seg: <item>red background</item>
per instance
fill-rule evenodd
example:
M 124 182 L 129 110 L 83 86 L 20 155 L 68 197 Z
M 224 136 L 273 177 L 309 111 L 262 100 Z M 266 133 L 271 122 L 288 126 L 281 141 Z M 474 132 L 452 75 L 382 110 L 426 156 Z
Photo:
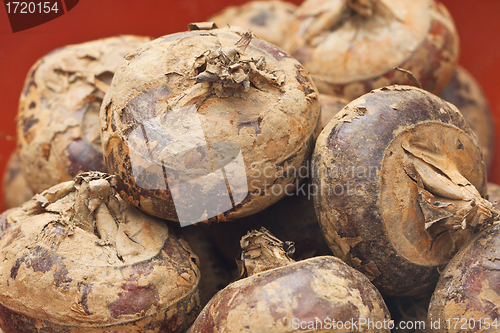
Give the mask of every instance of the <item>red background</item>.
M 80 0 L 77 6 L 63 16 L 39 26 L 16 33 L 12 32 L 5 9 L 0 7 L 0 116 L 0 175 L 3 175 L 6 162 L 15 145 L 13 139 L 9 140 L 9 136 L 15 137 L 14 121 L 17 110 L 18 99 L 28 70 L 35 61 L 57 47 L 120 34 L 132 34 L 156 37 L 185 30 L 190 22 L 202 21 L 231 4 L 243 4 L 246 0 L 217 0 L 213 1 L 199 0 L 150 0 L 146 1 L 124 0 Z M 479 81 L 490 103 L 495 119 L 496 128 L 500 133 L 500 90 L 497 85 L 500 75 L 500 21 L 498 17 L 500 10 L 500 0 L 442 0 L 454 18 L 461 41 L 460 63 Z M 494 163 L 489 176 L 490 181 L 500 184 L 500 169 L 495 167 L 500 164 L 500 145 L 498 143 Z M 302 0 L 294 0 L 298 5 Z M 4 195 L 0 193 L 0 203 Z

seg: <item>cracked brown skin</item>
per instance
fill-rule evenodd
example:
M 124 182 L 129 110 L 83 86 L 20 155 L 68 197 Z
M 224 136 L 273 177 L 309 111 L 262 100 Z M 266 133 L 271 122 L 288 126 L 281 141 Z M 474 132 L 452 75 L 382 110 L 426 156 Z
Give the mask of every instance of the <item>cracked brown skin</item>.
M 293 326 L 293 318 L 308 322 L 328 318 L 343 322 L 365 318 L 375 321 L 390 321 L 390 315 L 381 295 L 365 276 L 347 265 L 337 258 L 330 256 L 322 256 L 308 259 L 258 273 L 232 283 L 217 294 L 205 307 L 187 333 L 204 332 L 263 332 L 298 332 Z M 356 332 L 388 332 L 391 330 L 369 330 L 365 327 Z M 306 332 L 332 332 L 332 328 L 314 330 L 299 330 Z M 347 332 L 347 330 L 338 328 L 337 332 Z
M 233 220 L 256 213 L 278 201 L 283 195 L 273 195 L 271 190 L 295 182 L 294 177 L 265 177 L 264 168 L 299 168 L 312 153 L 315 139 L 320 130 L 320 107 L 315 86 L 308 74 L 297 61 L 272 44 L 253 38 L 247 47 L 231 60 L 231 64 L 250 71 L 242 74 L 220 65 L 224 58 L 218 50 L 232 50 L 246 31 L 227 28 L 207 31 L 199 30 L 169 35 L 154 40 L 127 57 L 117 72 L 101 107 L 102 141 L 105 161 L 110 172 L 119 176 L 122 186 L 121 193 L 125 200 L 152 215 L 175 221 L 179 220 L 172 196 L 172 187 L 177 195 L 184 195 L 168 181 L 162 164 L 173 165 L 172 169 L 182 164 L 189 171 L 187 159 L 178 164 L 171 156 L 185 152 L 170 143 L 182 134 L 176 127 L 174 134 L 164 135 L 163 131 L 173 130 L 167 124 L 157 120 L 182 107 L 195 107 L 207 143 L 208 151 L 193 149 L 189 156 L 202 159 L 214 152 L 211 146 L 217 142 L 229 143 L 240 148 L 244 160 L 248 193 L 240 203 L 214 217 L 208 219 L 201 211 L 195 222 Z M 204 198 L 214 200 L 213 208 L 223 207 L 223 197 L 228 193 L 220 193 L 207 186 L 202 188 L 192 184 L 191 190 L 202 190 Z M 133 143 L 134 135 L 148 132 L 148 139 L 143 144 L 148 147 L 140 150 Z M 193 198 L 185 211 L 194 211 L 198 198 Z M 138 164 L 141 175 L 134 176 L 133 162 Z M 155 156 L 166 156 L 161 163 L 146 155 Z M 227 70 L 232 73 L 226 76 L 216 70 Z M 211 167 L 213 171 L 221 168 L 214 163 Z M 244 176 L 238 178 L 245 182 Z
M 106 171 L 100 141 L 99 110 L 102 99 L 115 71 L 124 56 L 151 39 L 147 37 L 131 36 L 123 35 L 63 47 L 53 51 L 38 60 L 32 67 L 26 78 L 19 105 L 17 120 L 17 137 L 19 157 L 23 173 L 32 191 L 38 193 L 61 182 L 68 181 L 81 172 L 92 171 Z
M 284 49 L 301 62 L 314 78 L 320 93 L 333 95 L 344 98 L 350 101 L 374 89 L 393 84 L 401 84 L 412 85 L 412 81 L 403 73 L 393 69 L 397 66 L 411 72 L 420 82 L 423 89 L 438 94 L 451 78 L 458 62 L 459 40 L 452 18 L 444 6 L 433 0 L 422 0 L 407 2 L 388 0 L 351 1 L 323 0 L 307 0 L 296 11 L 297 18 L 289 30 Z M 371 9 L 367 12 L 356 8 L 356 4 L 368 4 Z
M 481 145 L 487 170 L 491 168 L 494 150 L 495 134 L 494 123 L 490 108 L 487 99 L 478 83 L 466 69 L 459 67 L 454 72 L 452 77 L 446 86 L 438 96 L 455 105 L 460 111 L 478 138 Z
M 477 235 L 467 243 L 448 264 L 442 273 L 432 297 L 429 307 L 428 319 L 434 321 L 441 320 L 441 329 L 434 330 L 438 332 L 464 332 L 464 328 L 469 332 L 494 332 L 498 329 L 490 325 L 489 331 L 483 324 L 487 322 L 491 324 L 499 320 L 500 314 L 498 306 L 500 298 L 500 274 L 498 261 L 500 242 L 500 224 L 495 224 Z M 451 327 L 447 328 L 446 321 L 451 318 L 463 318 L 475 320 L 475 329 L 470 331 L 468 325 L 462 326 L 464 321 L 459 321 L 455 328 L 455 320 L 451 319 Z M 481 329 L 479 329 L 479 321 L 481 321 Z
M 367 275 L 377 288 L 384 294 L 398 296 L 418 295 L 433 288 L 439 277 L 439 270 L 448 262 L 474 231 L 474 227 L 468 226 L 463 229 L 457 224 L 452 231 L 441 225 L 451 220 L 443 218 L 426 229 L 425 225 L 428 221 L 421 208 L 430 209 L 419 196 L 426 192 L 423 185 L 413 179 L 405 161 L 410 157 L 404 148 L 410 146 L 435 156 L 440 160 L 442 173 L 450 174 L 450 170 L 461 175 L 477 189 L 483 198 L 486 194 L 486 172 L 478 141 L 469 126 L 454 106 L 423 90 L 408 86 L 391 86 L 375 90 L 353 101 L 334 117 L 318 138 L 313 156 L 313 181 L 319 188 L 318 195 L 314 197 L 316 210 L 321 227 L 329 245 L 334 254 Z M 460 203 L 451 201 L 452 207 L 457 207 L 452 217 L 461 216 Z M 474 202 L 492 205 L 480 198 L 475 197 Z M 435 200 L 446 200 L 436 195 Z M 477 229 L 489 224 L 481 224 Z
M 117 195 L 114 176 L 94 172 L 79 175 L 73 182 L 62 183 L 34 197 L 20 207 L 9 210 L 0 215 L 0 255 L 3 264 L 0 269 L 0 326 L 7 332 L 108 332 L 113 331 L 136 332 L 184 332 L 194 320 L 199 311 L 198 285 L 200 276 L 197 259 L 179 232 L 177 225 L 144 214 L 134 207 L 127 206 Z M 99 206 L 82 221 L 83 207 L 95 207 L 97 202 Z M 91 227 L 95 224 L 93 232 L 86 231 L 86 223 Z M 102 211 L 105 207 L 108 213 L 104 219 Z M 85 192 L 85 183 L 90 186 L 89 192 Z M 102 179 L 109 183 L 109 187 L 103 185 Z M 81 217 L 77 224 L 75 216 Z M 109 233 L 114 228 L 117 234 Z

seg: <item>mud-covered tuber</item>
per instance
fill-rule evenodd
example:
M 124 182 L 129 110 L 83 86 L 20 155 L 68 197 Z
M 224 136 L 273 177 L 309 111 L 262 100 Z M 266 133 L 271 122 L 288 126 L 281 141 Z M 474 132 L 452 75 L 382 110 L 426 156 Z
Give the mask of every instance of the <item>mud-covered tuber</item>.
M 429 305 L 428 321 L 440 322 L 439 328 L 436 324 L 434 332 L 442 333 L 461 332 L 499 332 L 500 326 L 498 319 L 500 315 L 499 305 L 500 283 L 500 224 L 495 224 L 474 237 L 467 245 L 463 247 L 449 263 L 442 273 Z
M 105 161 L 110 172 L 117 175 L 123 183 L 123 194 L 125 199 L 149 214 L 187 224 L 210 220 L 232 220 L 256 213 L 276 202 L 285 195 L 281 188 L 295 181 L 294 171 L 303 165 L 311 153 L 320 127 L 320 107 L 315 86 L 302 66 L 294 59 L 270 43 L 254 38 L 249 31 L 233 28 L 204 30 L 208 24 L 193 24 L 190 31 L 161 37 L 149 43 L 126 57 L 115 76 L 101 108 L 102 138 Z
M 282 47 L 288 31 L 294 19 L 297 6 L 291 2 L 278 0 L 273 0 L 269 1 L 250 1 L 239 6 L 230 6 L 221 11 L 207 20 L 214 22 L 218 27 L 222 28 L 226 26 L 237 26 L 243 28 L 250 29 L 257 37 L 267 41 L 277 46 Z
M 242 254 L 240 258 L 242 279 L 234 282 L 215 295 L 202 311 L 191 328 L 186 332 L 191 333 L 229 332 L 272 333 L 305 331 L 306 332 L 353 332 L 353 322 L 357 332 L 390 332 L 391 322 L 389 313 L 381 295 L 365 276 L 333 256 L 322 256 L 295 262 L 287 256 L 293 247 L 290 242 L 282 242 L 264 229 L 257 231 L 251 231 L 241 239 Z M 372 323 L 369 328 L 368 321 Z
M 313 156 L 313 181 L 316 186 L 315 207 L 321 227 L 334 254 L 366 274 L 384 295 L 416 295 L 433 288 L 439 276 L 438 268 L 443 268 L 474 232 L 491 224 L 498 215 L 492 204 L 486 198 L 486 172 L 478 140 L 456 107 L 434 95 L 421 89 L 408 86 L 388 86 L 364 95 L 350 103 L 330 121 L 318 138 Z
M 397 66 L 409 71 L 420 81 L 423 89 L 437 94 L 446 85 L 457 65 L 459 48 L 458 37 L 452 18 L 443 4 L 433 0 L 414 0 L 410 1 L 390 0 L 307 0 L 302 3 L 296 11 L 297 18 L 289 30 L 284 49 L 301 62 L 314 78 L 320 93 L 329 94 L 345 98 L 350 101 L 374 89 L 393 84 L 411 84 L 411 80 L 402 72 L 395 70 Z
M 79 44 L 65 46 L 55 50 L 38 60 L 31 68 L 26 78 L 20 100 L 17 121 L 17 136 L 19 156 L 22 171 L 31 189 L 38 193 L 61 182 L 68 181 L 81 172 L 92 171 L 106 171 L 102 151 L 100 137 L 99 110 L 103 96 L 108 89 L 115 71 L 125 55 L 147 42 L 151 38 L 125 35 L 91 41 Z
M 0 215 L 0 256 L 2 263 L 0 270 L 0 326 L 8 333 L 33 332 L 102 333 L 111 331 L 130 332 L 184 332 L 195 318 L 199 310 L 198 285 L 200 276 L 196 257 L 176 230 L 177 225 L 169 225 L 163 220 L 144 214 L 135 207 L 128 205 L 117 193 L 116 177 L 96 172 L 79 174 L 74 180 L 58 184 L 39 194 L 21 206 L 7 211 Z

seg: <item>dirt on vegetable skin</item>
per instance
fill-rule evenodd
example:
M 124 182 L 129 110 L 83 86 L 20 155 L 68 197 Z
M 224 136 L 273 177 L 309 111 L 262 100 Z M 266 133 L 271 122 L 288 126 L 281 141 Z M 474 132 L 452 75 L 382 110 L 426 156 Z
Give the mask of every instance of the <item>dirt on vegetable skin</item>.
M 429 307 L 428 320 L 441 322 L 440 328 L 436 328 L 436 332 L 460 332 L 464 330 L 485 331 L 498 331 L 500 312 L 498 308 L 498 300 L 500 280 L 500 275 L 498 267 L 498 259 L 500 244 L 500 224 L 496 223 L 479 233 L 464 246 L 450 262 L 442 273 L 431 299 Z
M 241 278 L 220 291 L 204 308 L 187 333 L 204 332 L 235 332 L 244 331 L 253 333 L 276 332 L 295 332 L 306 327 L 305 332 L 331 332 L 333 328 L 332 319 L 344 322 L 356 322 L 361 318 L 382 323 L 389 327 L 390 315 L 381 295 L 365 276 L 333 256 L 320 256 L 296 262 L 290 259 L 288 254 L 293 248 L 293 243 L 280 241 L 264 228 L 246 233 L 241 240 L 242 251 L 240 265 Z M 358 325 L 358 332 L 391 332 L 388 328 L 374 329 Z M 338 332 L 352 331 L 338 326 Z
M 20 98 L 18 113 L 16 120 L 18 153 L 22 173 L 33 193 L 39 193 L 61 182 L 70 181 L 81 172 L 94 171 L 107 172 L 103 157 L 100 136 L 99 110 L 105 93 L 108 89 L 114 74 L 125 56 L 150 40 L 152 38 L 132 35 L 121 35 L 67 46 L 56 49 L 38 60 L 28 72 Z
M 335 255 L 364 273 L 384 294 L 396 296 L 412 296 L 433 289 L 439 277 L 439 272 L 474 233 L 492 223 L 498 216 L 492 204 L 486 198 L 486 173 L 479 142 L 457 108 L 429 92 L 410 86 L 389 86 L 368 93 L 350 103 L 330 121 L 318 138 L 313 156 L 313 181 L 319 191 L 314 198 L 319 222 L 331 249 Z
M 199 301 L 198 288 L 200 276 L 198 259 L 191 250 L 186 242 L 179 234 L 178 226 L 140 212 L 137 208 L 130 206 L 118 195 L 116 177 L 98 172 L 82 173 L 71 181 L 59 184 L 35 196 L 20 207 L 8 210 L 0 216 L 0 255 L 3 264 L 0 268 L 0 325 L 6 332 L 83 332 L 102 333 L 114 330 L 139 333 L 148 330 L 155 332 L 184 332 L 194 320 L 199 311 Z
M 102 140 L 105 160 L 109 171 L 121 178 L 123 199 L 149 214 L 174 221 L 182 220 L 187 223 L 223 221 L 230 221 L 259 212 L 285 196 L 284 192 L 276 191 L 296 182 L 293 171 L 305 164 L 313 150 L 314 142 L 320 130 L 320 106 L 315 85 L 300 63 L 272 44 L 256 38 L 248 31 L 237 28 L 211 29 L 196 23 L 190 31 L 158 38 L 126 57 L 116 75 L 101 107 Z M 228 151 L 234 158 L 234 162 L 226 174 L 232 180 L 229 189 L 232 200 L 227 199 L 228 189 L 213 177 L 214 172 L 229 164 Z M 199 197 L 207 198 L 211 204 L 204 206 Z M 269 170 L 282 169 L 281 175 L 273 172 L 269 177 Z M 179 219 L 180 212 L 190 216 Z M 187 197 L 184 202 L 173 198 Z

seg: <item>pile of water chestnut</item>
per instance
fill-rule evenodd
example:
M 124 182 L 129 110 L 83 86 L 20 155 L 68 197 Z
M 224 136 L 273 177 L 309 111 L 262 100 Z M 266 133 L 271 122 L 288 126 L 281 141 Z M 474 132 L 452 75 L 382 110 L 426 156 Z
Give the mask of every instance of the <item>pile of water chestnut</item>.
M 486 182 L 494 150 L 494 126 L 488 103 L 476 80 L 458 64 L 459 40 L 452 17 L 442 4 L 434 0 L 306 0 L 299 6 L 279 0 L 251 1 L 188 26 L 188 30 L 156 38 L 122 35 L 62 47 L 40 58 L 27 73 L 16 120 L 17 150 L 12 154 L 3 181 L 6 210 L 0 216 L 0 328 L 5 332 L 137 332 L 422 332 L 497 331 L 500 312 L 500 218 L 496 209 L 500 186 Z

